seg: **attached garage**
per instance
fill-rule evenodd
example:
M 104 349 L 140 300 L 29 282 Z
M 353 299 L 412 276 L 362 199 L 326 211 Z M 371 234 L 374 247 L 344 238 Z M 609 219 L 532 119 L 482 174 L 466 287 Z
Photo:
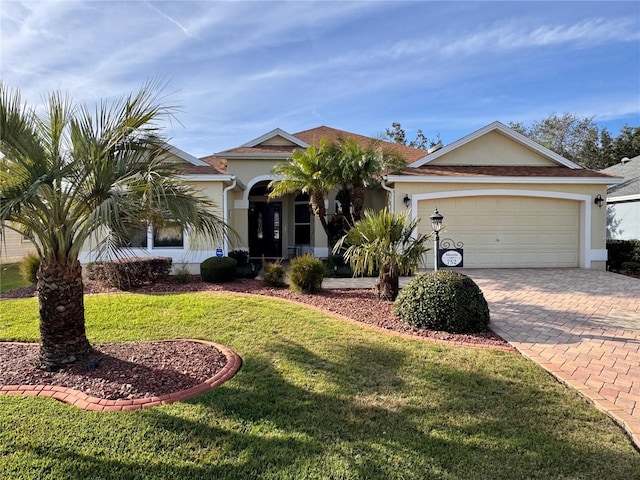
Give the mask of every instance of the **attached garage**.
M 547 198 L 505 195 L 501 196 L 469 196 L 418 201 L 418 216 L 428 220 L 436 205 L 440 212 L 446 212 L 444 223 L 446 227 L 440 236 L 464 243 L 464 266 L 470 268 L 521 267 L 580 267 L 580 206 L 579 201 Z M 430 223 L 422 221 L 419 228 L 424 233 L 430 233 Z
M 421 218 L 418 230 L 424 233 L 431 233 L 430 216 L 436 207 L 444 217 L 445 228 L 440 237 L 464 243 L 464 268 L 584 268 L 605 269 L 607 256 L 606 245 L 606 211 L 600 200 L 606 197 L 607 185 L 617 183 L 617 178 L 583 168 L 565 159 L 498 122 L 495 122 L 410 164 L 400 173 L 386 176 L 383 186 L 388 189 L 392 188 L 391 208 L 398 212 L 409 209 L 411 218 Z M 433 266 L 433 255 L 429 253 L 425 266 Z

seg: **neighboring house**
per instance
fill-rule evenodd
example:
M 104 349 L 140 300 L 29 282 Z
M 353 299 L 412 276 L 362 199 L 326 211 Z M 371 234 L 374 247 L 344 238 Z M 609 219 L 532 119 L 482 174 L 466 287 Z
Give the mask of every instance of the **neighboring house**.
M 368 191 L 365 207 L 380 209 L 387 205 L 397 213 L 410 207 L 412 216 L 421 218 L 420 231 L 431 232 L 429 217 L 436 207 L 443 216 L 446 229 L 441 235 L 464 243 L 464 266 L 474 268 L 527 267 L 574 267 L 604 269 L 606 258 L 606 210 L 593 202 L 597 196 L 605 197 L 607 185 L 620 180 L 607 174 L 585 169 L 542 147 L 499 122 L 495 122 L 451 144 L 431 153 L 387 142 L 380 145 L 401 153 L 409 165 L 402 173 L 386 176 L 380 186 Z M 140 237 L 140 248 L 133 250 L 133 254 L 171 256 L 176 264 L 184 264 L 197 273 L 199 263 L 210 256 L 226 254 L 231 249 L 246 249 L 253 258 L 287 258 L 306 252 L 325 258 L 329 253 L 324 230 L 309 211 L 309 199 L 303 195 L 288 195 L 269 202 L 267 186 L 275 177 L 270 173 L 274 164 L 287 160 L 292 151 L 318 143 L 321 138 L 333 139 L 351 137 L 360 142 L 371 142 L 371 138 L 327 127 L 319 127 L 294 134 L 275 129 L 238 147 L 199 160 L 177 149 L 171 151 L 172 158 L 185 163 L 185 178 L 217 202 L 221 216 L 239 234 L 237 239 L 228 239 L 215 245 L 190 239 L 181 232 L 155 232 L 151 228 Z M 334 214 L 340 209 L 334 191 L 327 200 L 328 213 Z M 94 259 L 88 251 L 83 256 L 83 262 Z M 427 265 L 432 265 L 433 257 L 427 259 Z
M 601 171 L 605 173 L 618 176 L 624 179 L 621 183 L 611 186 L 607 191 L 607 238 L 623 240 L 640 239 L 640 155 L 630 159 L 625 158 L 619 163 Z

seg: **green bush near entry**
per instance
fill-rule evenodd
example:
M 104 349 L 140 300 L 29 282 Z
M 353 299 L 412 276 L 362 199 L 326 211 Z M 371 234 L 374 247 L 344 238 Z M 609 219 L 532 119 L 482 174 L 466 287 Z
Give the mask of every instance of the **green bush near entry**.
M 234 281 L 236 277 L 237 260 L 227 257 L 211 257 L 200 263 L 200 269 L 202 280 L 206 282 L 215 283 L 222 283 Z
M 324 262 L 308 254 L 291 259 L 290 280 L 290 288 L 294 291 L 304 293 L 316 293 L 321 291 L 325 270 Z

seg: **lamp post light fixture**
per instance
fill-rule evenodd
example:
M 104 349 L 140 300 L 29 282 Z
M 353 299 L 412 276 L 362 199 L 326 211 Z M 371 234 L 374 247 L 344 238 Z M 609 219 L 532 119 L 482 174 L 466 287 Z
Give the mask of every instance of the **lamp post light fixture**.
M 437 207 L 434 212 L 430 217 L 432 229 L 435 234 L 434 245 L 434 271 L 438 271 L 439 244 L 439 233 L 442 227 L 443 216 L 438 212 Z
M 409 208 L 411 203 L 411 200 L 408 194 L 405 194 L 404 199 L 403 197 L 403 202 L 405 206 L 405 207 Z

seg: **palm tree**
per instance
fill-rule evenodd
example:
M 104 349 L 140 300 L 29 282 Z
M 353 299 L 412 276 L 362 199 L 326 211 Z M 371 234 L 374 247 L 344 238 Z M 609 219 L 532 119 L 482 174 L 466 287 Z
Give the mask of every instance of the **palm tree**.
M 366 189 L 380 183 L 382 176 L 392 171 L 396 171 L 406 167 L 406 163 L 400 155 L 392 151 L 386 151 L 375 141 L 364 147 L 353 138 L 340 139 L 332 147 L 331 154 L 334 158 L 336 181 L 342 184 L 348 193 L 349 200 L 353 208 L 352 221 L 357 221 L 362 218 Z
M 125 96 L 111 103 L 102 101 L 92 113 L 87 106 L 75 104 L 65 94 L 50 93 L 43 115 L 22 103 L 19 90 L 9 88 L 0 81 L 0 229 L 10 228 L 29 238 L 34 244 L 41 263 L 37 276 L 40 322 L 40 368 L 55 370 L 86 355 L 92 349 L 86 337 L 83 298 L 82 269 L 78 255 L 90 239 L 99 236 L 103 239 L 98 245 L 102 250 L 117 254 L 117 245 L 127 238 L 127 226 L 152 224 L 159 226 L 174 224 L 197 235 L 219 238 L 227 233 L 226 226 L 211 212 L 215 205 L 179 179 L 177 166 L 166 161 L 166 144 L 161 136 L 158 121 L 172 115 L 174 107 L 162 105 L 160 84 L 147 82 L 136 95 Z
M 284 195 L 303 193 L 309 195 L 313 214 L 318 218 L 327 236 L 329 248 L 331 246 L 330 229 L 326 219 L 327 215 L 325 203 L 325 198 L 335 185 L 330 164 L 331 159 L 329 155 L 330 149 L 330 143 L 323 138 L 318 147 L 311 145 L 305 149 L 296 149 L 291 155 L 288 161 L 276 164 L 273 168 L 271 173 L 279 177 L 269 183 L 270 191 L 269 198 L 278 198 Z
M 344 257 L 350 263 L 355 275 L 371 274 L 375 271 L 379 272 L 376 288 L 380 299 L 395 301 L 399 291 L 399 276 L 418 268 L 424 254 L 429 250 L 426 245 L 431 235 L 415 234 L 419 219 L 408 221 L 408 211 L 398 215 L 394 215 L 386 208 L 381 211 L 365 210 L 363 219 L 355 223 L 349 232 L 342 237 L 334 248 L 334 254 L 339 253 L 345 246 Z

